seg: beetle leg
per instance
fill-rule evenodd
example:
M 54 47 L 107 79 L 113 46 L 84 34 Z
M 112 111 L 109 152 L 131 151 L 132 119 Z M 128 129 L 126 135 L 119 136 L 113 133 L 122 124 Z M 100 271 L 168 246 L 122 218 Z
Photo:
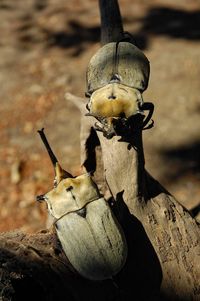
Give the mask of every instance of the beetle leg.
M 144 127 L 143 126 L 143 130 L 151 129 L 154 125 L 154 120 L 151 120 L 151 122 L 148 126 Z
M 144 131 L 146 129 L 152 128 L 154 124 L 154 123 L 153 119 L 150 124 L 146 127 L 146 126 L 149 122 L 150 121 L 154 111 L 154 107 L 153 103 L 149 102 L 145 102 L 141 107 L 142 110 L 144 111 L 148 110 L 149 112 L 147 116 L 144 120 L 143 123 L 143 127 Z
M 87 102 L 86 107 L 86 108 L 89 112 L 90 111 L 89 104 Z M 89 114 L 89 113 L 88 112 L 88 114 Z
M 92 113 L 89 112 L 84 115 L 86 116 L 93 117 L 96 118 L 100 123 L 104 118 L 105 120 L 105 117 L 101 117 Z M 86 107 L 89 111 L 88 106 L 88 105 L 86 105 Z
M 104 137 L 108 138 L 106 139 L 111 139 L 116 133 L 114 127 L 113 121 L 113 117 L 103 117 L 93 114 L 89 112 L 90 113 L 86 113 L 85 116 L 88 116 L 96 118 L 99 123 L 100 124 L 96 123 L 94 129 L 103 133 Z
M 98 131 L 103 132 L 103 127 L 101 126 L 97 123 L 95 123 L 94 126 L 95 130 Z
M 108 126 L 107 124 L 103 124 L 101 127 L 99 124 L 95 123 L 95 130 L 102 132 L 104 137 L 107 137 L 105 138 L 110 139 L 116 134 L 114 129 L 112 125 Z
M 87 92 L 89 91 L 85 92 L 85 97 L 90 98 L 91 96 L 91 92 Z

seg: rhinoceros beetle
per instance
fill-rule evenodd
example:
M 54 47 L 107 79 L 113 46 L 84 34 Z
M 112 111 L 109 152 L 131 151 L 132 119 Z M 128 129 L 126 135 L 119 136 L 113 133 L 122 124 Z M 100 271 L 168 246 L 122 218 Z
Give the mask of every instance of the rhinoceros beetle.
M 113 123 L 113 119 L 123 118 L 127 119 L 136 114 L 144 114 L 144 111 L 148 110 L 149 114 L 144 121 L 143 126 L 144 129 L 151 127 L 153 123 L 147 127 L 146 127 L 152 116 L 154 107 L 152 103 L 143 101 L 142 93 L 147 89 L 148 85 L 150 70 L 150 65 L 147 58 L 136 46 L 129 42 L 123 40 L 121 41 L 108 43 L 99 49 L 89 62 L 86 75 L 87 83 L 87 89 L 86 96 L 89 97 L 89 101 L 87 105 L 88 113 L 87 115 L 93 116 L 100 122 L 102 126 L 97 126 L 97 130 L 102 130 L 104 134 L 107 138 L 111 138 L 114 134 Z

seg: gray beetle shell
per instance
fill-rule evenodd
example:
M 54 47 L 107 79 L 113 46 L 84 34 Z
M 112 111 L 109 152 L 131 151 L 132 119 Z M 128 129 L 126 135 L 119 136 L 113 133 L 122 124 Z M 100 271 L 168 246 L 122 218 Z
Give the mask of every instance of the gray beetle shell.
M 119 42 L 118 46 L 117 55 L 117 73 L 120 79 L 120 83 L 130 87 L 136 88 L 142 92 L 147 89 L 149 77 L 150 69 L 149 62 L 145 55 L 138 48 L 132 44 L 128 42 Z M 87 84 L 88 92 L 91 93 L 96 90 L 110 83 L 111 79 L 113 75 L 113 69 L 114 59 L 116 51 L 116 43 L 112 42 L 107 44 L 99 49 L 96 53 L 91 59 L 88 66 L 87 73 Z
M 82 217 L 75 212 L 72 212 L 57 222 L 57 234 L 65 253 L 72 265 L 77 271 L 81 275 L 86 278 L 92 280 L 102 280 L 110 278 L 119 272 L 124 265 L 127 255 L 126 243 L 119 225 L 116 219 L 113 215 L 108 205 L 105 200 L 102 198 L 87 204 L 86 209 L 86 217 Z
M 75 178 L 67 178 L 60 181 L 56 187 L 44 196 L 48 206 L 49 212 L 56 220 L 56 231 L 64 252 L 72 265 L 80 275 L 91 280 L 102 280 L 110 278 L 121 270 L 125 263 L 127 255 L 127 246 L 125 237 L 120 225 L 112 212 L 110 207 L 103 197 L 100 196 L 97 186 L 86 173 Z

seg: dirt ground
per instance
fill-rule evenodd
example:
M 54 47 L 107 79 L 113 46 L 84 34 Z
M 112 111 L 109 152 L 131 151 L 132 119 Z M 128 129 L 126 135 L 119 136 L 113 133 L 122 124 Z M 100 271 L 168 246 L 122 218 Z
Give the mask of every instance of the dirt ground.
M 44 193 L 51 189 L 53 184 L 53 170 L 49 159 L 37 133 L 38 129 L 44 127 L 49 140 L 63 167 L 74 174 L 79 173 L 79 139 L 80 117 L 78 110 L 64 99 L 65 91 L 84 97 L 85 87 L 85 73 L 88 62 L 99 46 L 100 34 L 98 4 L 97 0 L 0 0 L 1 37 L 0 42 L 0 132 L 1 136 L 0 153 L 0 232 L 20 228 L 25 231 L 32 232 L 45 228 L 46 214 L 46 206 L 35 202 L 36 195 Z M 199 83 L 200 73 L 200 13 L 198 0 L 154 0 L 150 1 L 140 0 L 119 0 L 121 11 L 124 21 L 124 28 L 134 36 L 135 44 L 144 51 L 151 64 L 151 75 L 148 89 L 144 94 L 144 99 L 155 104 L 154 120 L 155 124 L 154 128 L 144 132 L 144 144 L 147 170 L 158 180 L 188 209 L 200 204 L 200 87 Z

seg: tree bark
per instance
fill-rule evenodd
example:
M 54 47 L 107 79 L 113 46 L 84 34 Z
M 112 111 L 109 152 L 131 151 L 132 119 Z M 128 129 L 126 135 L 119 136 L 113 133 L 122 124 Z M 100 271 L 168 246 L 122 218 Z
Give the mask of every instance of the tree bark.
M 168 300 L 200 300 L 200 229 L 199 225 L 181 205 L 156 181 L 149 175 L 145 169 L 142 141 L 142 130 L 134 130 L 133 125 L 133 131 L 128 134 L 113 137 L 111 140 L 106 139 L 101 133 L 97 133 L 101 147 L 104 169 L 102 173 L 101 180 L 105 179 L 111 193 L 117 203 L 121 202 L 126 204 L 130 213 L 135 216 L 144 228 L 148 238 L 151 243 L 159 261 L 162 273 L 161 292 Z M 103 7 L 103 1 L 100 1 L 101 23 L 102 28 L 106 27 L 112 12 L 111 7 Z M 118 16 L 118 24 L 115 24 L 115 28 L 119 35 L 120 33 L 121 20 Z M 110 33 L 105 31 L 105 36 L 101 41 L 109 42 Z M 115 0 L 115 13 L 120 16 L 119 9 L 116 4 Z M 113 33 L 113 41 L 117 41 L 114 37 L 118 34 Z M 135 255 L 131 254 L 133 261 Z M 91 127 L 94 127 L 94 123 L 91 123 Z M 106 13 L 109 17 L 105 18 Z M 134 231 L 131 236 L 134 237 Z M 136 122 L 136 129 L 138 125 Z
M 131 271 L 127 271 L 125 276 L 124 271 L 119 276 L 119 286 L 131 296 L 131 292 L 134 286 L 134 291 L 137 297 L 142 300 L 148 296 L 152 296 L 154 301 L 157 295 L 162 300 L 200 300 L 200 225 L 190 214 L 161 184 L 151 177 L 149 173 L 145 170 L 145 164 L 142 141 L 142 116 L 133 120 L 133 131 L 123 136 L 115 136 L 111 139 L 105 138 L 101 132 L 95 132 L 95 118 L 85 116 L 86 109 L 81 105 L 82 117 L 82 130 L 85 134 L 81 137 L 87 140 L 82 140 L 82 164 L 86 171 L 95 171 L 95 158 L 94 156 L 90 164 L 86 164 L 88 155 L 92 158 L 95 154 L 95 149 L 87 151 L 88 141 L 95 139 L 96 142 L 93 146 L 100 144 L 101 150 L 101 154 L 98 146 L 98 156 L 102 156 L 103 164 L 103 169 L 99 168 L 96 170 L 101 187 L 107 187 L 114 199 L 113 204 L 113 209 L 119 220 L 125 232 L 129 245 L 129 251 L 128 262 L 132 262 Z M 141 264 L 134 266 L 138 260 L 145 263 L 149 269 L 143 269 Z M 148 294 L 144 295 L 144 288 L 147 282 L 149 283 Z M 125 278 L 127 282 L 126 288 L 123 287 Z M 146 257 L 146 252 L 150 253 L 148 259 Z M 133 223 L 126 223 L 127 219 Z M 143 235 L 139 235 L 141 228 Z M 153 284 L 152 279 L 157 279 Z M 148 244 L 149 248 L 143 247 Z M 129 280 L 134 279 L 134 283 Z M 139 258 L 137 255 L 139 251 Z M 144 278 L 146 281 L 144 285 Z
M 65 256 L 58 242 L 54 231 L 45 230 L 33 235 L 29 235 L 18 231 L 0 234 L 0 296 L 2 301 L 13 300 L 21 301 L 26 300 L 74 300 L 119 300 L 119 290 L 113 280 L 108 280 L 100 282 L 90 281 L 79 276 L 74 270 Z
M 111 140 L 107 140 L 102 134 L 98 134 L 102 151 L 106 181 L 115 199 L 119 194 L 123 192 L 122 197 L 131 213 L 141 222 L 154 249 L 159 259 L 162 271 L 162 277 L 161 292 L 168 300 L 200 300 L 200 228 L 197 222 L 165 189 L 146 172 L 140 158 L 143 156 L 141 147 L 132 147 L 129 151 L 127 142 L 119 142 L 119 137 L 115 137 Z M 135 137 L 137 139 L 142 137 Z
M 104 0 L 99 0 L 99 5 L 101 21 L 101 44 L 104 45 L 110 42 L 115 42 L 122 39 L 124 37 L 123 32 L 123 26 L 120 12 L 118 2 L 117 0 L 108 0 L 110 1 Z

